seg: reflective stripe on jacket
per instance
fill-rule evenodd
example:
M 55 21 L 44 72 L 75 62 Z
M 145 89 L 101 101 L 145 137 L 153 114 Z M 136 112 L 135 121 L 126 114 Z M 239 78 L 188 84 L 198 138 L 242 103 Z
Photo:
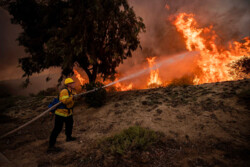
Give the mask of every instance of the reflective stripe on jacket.
M 68 90 L 72 93 L 69 94 L 67 89 L 62 89 L 64 90 L 61 90 L 59 97 L 59 99 L 62 103 L 66 105 L 67 108 L 63 109 L 56 109 L 55 114 L 61 116 L 67 117 L 71 115 L 72 115 L 73 108 L 74 104 L 73 96 L 75 93 L 70 90 Z

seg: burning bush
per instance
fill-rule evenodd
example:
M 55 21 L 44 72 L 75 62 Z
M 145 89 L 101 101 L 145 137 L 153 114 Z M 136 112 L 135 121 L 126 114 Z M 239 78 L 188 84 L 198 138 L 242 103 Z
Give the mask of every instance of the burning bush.
M 83 89 L 87 90 L 85 91 L 92 90 L 95 88 L 101 88 L 96 91 L 92 93 L 87 94 L 85 100 L 88 105 L 89 103 L 89 106 L 94 107 L 99 107 L 103 105 L 105 103 L 106 99 L 106 90 L 103 88 L 100 87 L 104 86 L 102 83 L 98 82 L 94 83 L 85 83 L 87 84 L 83 85 Z
M 180 13 L 173 22 L 176 27 L 178 32 L 182 33 L 185 40 L 186 46 L 187 51 L 199 51 L 199 56 L 197 60 L 197 66 L 201 69 L 202 75 L 195 76 L 194 80 L 194 84 L 198 84 L 216 82 L 226 81 L 236 79 L 241 79 L 230 76 L 228 64 L 234 61 L 236 61 L 244 55 L 249 57 L 250 41 L 248 36 L 244 38 L 240 42 L 236 41 L 228 43 L 228 46 L 218 45 L 221 41 L 217 34 L 214 30 L 212 25 L 208 27 L 201 28 L 197 22 L 194 14 Z
M 158 83 L 153 83 L 151 84 L 150 84 L 146 87 L 151 88 L 159 88 L 163 86 L 161 85 L 156 84 Z
M 235 61 L 228 65 L 231 67 L 230 74 L 234 76 L 236 75 L 238 79 L 239 78 L 248 78 L 250 73 L 250 57 L 245 56 L 239 59 L 240 60 Z

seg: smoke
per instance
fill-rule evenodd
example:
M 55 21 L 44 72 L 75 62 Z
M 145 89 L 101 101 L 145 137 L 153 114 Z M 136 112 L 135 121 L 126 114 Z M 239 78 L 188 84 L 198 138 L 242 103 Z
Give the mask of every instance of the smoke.
M 194 13 L 197 21 L 203 27 L 207 27 L 213 24 L 213 29 L 218 33 L 221 40 L 227 42 L 231 40 L 239 40 L 246 36 L 250 36 L 249 26 L 250 28 L 250 17 L 249 19 L 250 11 L 249 9 L 250 5 L 250 1 L 246 0 L 236 0 L 238 1 L 232 0 L 192 0 L 193 1 L 185 0 L 168 0 L 167 2 L 170 7 L 169 14 L 174 15 L 183 12 L 190 13 Z
M 22 29 L 19 25 L 13 24 L 11 24 L 11 17 L 6 10 L 0 8 L 0 60 L 1 58 L 0 65 L 1 68 L 0 73 L 0 81 L 5 80 L 17 79 L 21 79 L 24 73 L 21 68 L 20 68 L 18 63 L 18 59 L 22 57 L 26 57 L 28 55 L 25 51 L 23 46 L 19 46 L 17 39 L 19 35 L 22 31 Z M 60 69 L 56 68 L 52 68 L 48 70 L 46 70 L 40 74 L 34 74 L 34 78 L 35 77 L 42 75 L 47 75 L 47 76 L 51 73 L 59 73 Z
M 175 27 L 170 21 L 170 17 L 175 16 L 182 12 L 193 13 L 200 27 L 208 27 L 211 25 L 220 38 L 220 42 L 224 45 L 233 40 L 240 40 L 244 37 L 249 35 L 250 19 L 249 17 L 250 13 L 249 9 L 250 3 L 248 0 L 241 0 L 237 1 L 233 0 L 191 0 L 154 0 L 156 1 L 148 0 L 129 0 L 130 5 L 132 5 L 135 11 L 136 15 L 142 17 L 146 26 L 146 33 L 142 33 L 140 36 L 142 50 L 138 50 L 133 53 L 133 57 L 125 61 L 119 67 L 117 71 L 123 76 L 126 76 L 148 66 L 146 61 L 146 57 L 152 57 L 157 56 L 156 60 L 163 59 L 182 52 L 186 51 L 185 43 L 184 39 L 180 33 L 178 33 Z M 190 58 L 187 58 L 168 67 L 161 66 L 160 71 L 160 77 L 164 80 L 170 80 L 174 78 L 183 76 L 193 72 L 194 64 L 194 59 Z M 145 76 L 138 81 L 134 81 L 137 85 L 145 83 Z M 169 9 L 165 8 L 168 4 Z
M 110 83 L 104 86 L 104 87 L 108 87 L 113 85 L 119 82 L 120 82 L 124 81 L 129 80 L 140 77 L 141 75 L 150 73 L 151 70 L 154 70 L 158 69 L 163 66 L 167 66 L 175 64 L 176 66 L 176 61 L 178 65 L 178 62 L 186 58 L 193 58 L 193 57 L 198 54 L 195 52 L 186 52 L 181 54 L 175 55 L 168 59 L 164 59 L 154 63 L 156 64 L 152 67 L 149 67 L 145 68 L 125 77 L 121 78 L 118 80 Z
M 181 12 L 191 13 L 195 14 L 195 17 L 201 27 L 207 27 L 213 24 L 213 29 L 217 32 L 222 42 L 226 43 L 232 40 L 239 40 L 246 36 L 250 36 L 249 26 L 250 28 L 250 9 L 249 11 L 250 1 L 246 0 L 191 0 L 128 0 L 129 4 L 134 8 L 136 15 L 142 17 L 146 26 L 146 33 L 139 34 L 143 50 L 139 49 L 133 53 L 133 57 L 126 60 L 117 68 L 120 78 L 131 74 L 149 66 L 145 58 L 156 56 L 158 61 L 186 51 L 184 39 L 181 34 L 176 31 L 176 29 L 169 20 L 169 16 L 176 15 Z M 24 48 L 18 45 L 16 39 L 21 31 L 22 31 L 20 26 L 11 24 L 9 14 L 0 7 L 0 55 L 1 59 L 0 63 L 1 67 L 0 76 L 0 80 L 3 80 L 15 78 L 21 78 L 23 73 L 21 69 L 17 68 L 18 64 L 18 58 L 28 55 L 24 52 Z M 187 74 L 191 70 L 193 59 L 187 58 L 167 67 L 162 66 L 160 69 L 160 77 L 167 80 Z M 147 80 L 148 75 L 144 75 L 138 80 L 133 80 L 133 83 L 140 85 Z M 166 9 L 166 4 L 171 8 Z

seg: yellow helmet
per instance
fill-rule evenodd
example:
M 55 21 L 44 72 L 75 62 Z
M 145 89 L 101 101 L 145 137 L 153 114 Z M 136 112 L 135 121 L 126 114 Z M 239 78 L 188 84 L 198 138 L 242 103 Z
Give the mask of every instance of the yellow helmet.
M 71 78 L 66 78 L 64 84 L 66 85 L 70 83 L 74 83 L 74 80 Z

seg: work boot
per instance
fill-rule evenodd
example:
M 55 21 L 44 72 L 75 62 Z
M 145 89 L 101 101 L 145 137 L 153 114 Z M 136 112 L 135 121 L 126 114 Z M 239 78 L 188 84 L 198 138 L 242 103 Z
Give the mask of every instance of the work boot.
M 66 140 L 66 142 L 75 141 L 77 139 L 74 137 L 67 137 Z
M 62 151 L 62 149 L 58 147 L 50 146 L 49 146 L 47 150 L 47 153 L 57 153 L 61 151 Z

